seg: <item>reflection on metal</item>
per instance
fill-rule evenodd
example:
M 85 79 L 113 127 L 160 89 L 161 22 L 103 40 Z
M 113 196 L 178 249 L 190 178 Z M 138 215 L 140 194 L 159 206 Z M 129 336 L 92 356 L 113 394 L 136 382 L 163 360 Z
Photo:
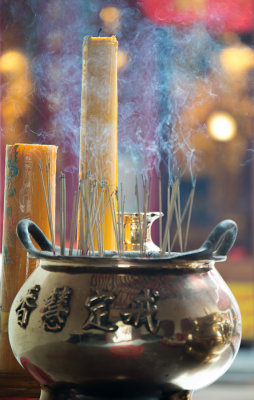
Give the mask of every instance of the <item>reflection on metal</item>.
M 115 343 L 120 343 L 125 342 L 132 341 L 133 337 L 132 332 L 132 327 L 123 323 L 124 322 L 121 321 L 117 322 L 118 329 L 117 330 L 114 334 L 112 338 L 112 342 Z
M 184 391 L 178 392 L 169 397 L 168 400 L 191 400 L 192 398 L 192 391 L 186 391 L 188 390 Z
M 203 317 L 191 320 L 182 321 L 183 325 L 187 325 L 187 328 L 183 329 L 184 334 L 186 337 L 185 352 L 191 357 L 205 363 L 210 362 L 219 356 L 231 342 L 233 331 L 233 322 L 229 313 L 223 313 L 216 312 Z

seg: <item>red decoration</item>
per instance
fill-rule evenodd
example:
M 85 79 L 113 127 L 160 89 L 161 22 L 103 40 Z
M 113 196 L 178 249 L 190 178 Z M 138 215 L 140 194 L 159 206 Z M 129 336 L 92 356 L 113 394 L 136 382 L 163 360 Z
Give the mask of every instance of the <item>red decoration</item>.
M 158 24 L 184 25 L 184 26 L 199 22 L 205 24 L 208 28 L 216 31 L 217 32 L 227 32 L 231 31 L 236 32 L 247 32 L 253 30 L 254 24 L 254 2 L 251 0 L 155 0 L 139 0 L 137 3 L 145 16 Z
M 110 352 L 114 355 L 121 358 L 131 359 L 135 358 L 136 359 L 140 358 L 143 353 L 144 349 L 144 347 L 135 345 L 116 345 L 118 346 L 114 346 L 110 347 Z
M 44 386 L 48 386 L 52 384 L 53 382 L 53 380 L 44 372 L 38 367 L 32 363 L 26 357 L 22 357 L 21 356 L 20 361 L 24 369 L 39 383 L 43 390 Z

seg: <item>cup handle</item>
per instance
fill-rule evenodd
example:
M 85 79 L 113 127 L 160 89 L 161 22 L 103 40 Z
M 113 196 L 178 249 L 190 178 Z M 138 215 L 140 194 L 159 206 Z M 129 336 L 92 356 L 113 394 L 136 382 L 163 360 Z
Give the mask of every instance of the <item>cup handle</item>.
M 52 252 L 53 250 L 52 244 L 49 241 L 44 234 L 36 224 L 30 220 L 26 219 L 22 219 L 17 225 L 16 232 L 17 230 L 17 235 L 23 245 L 28 252 L 30 256 L 37 258 L 41 256 L 41 251 L 36 249 L 29 235 L 31 235 L 40 248 L 45 251 Z

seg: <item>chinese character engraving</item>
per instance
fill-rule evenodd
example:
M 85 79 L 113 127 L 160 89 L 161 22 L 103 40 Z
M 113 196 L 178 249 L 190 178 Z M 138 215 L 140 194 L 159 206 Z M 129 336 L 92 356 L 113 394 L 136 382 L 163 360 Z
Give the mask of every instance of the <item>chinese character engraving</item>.
M 135 298 L 128 309 L 121 313 L 121 317 L 124 323 L 132 325 L 137 328 L 143 325 L 145 325 L 148 331 L 154 334 L 158 331 L 159 325 L 159 321 L 156 319 L 157 307 L 156 303 L 159 297 L 159 292 L 155 290 L 148 289 L 146 288 L 141 291 L 139 295 Z
M 36 299 L 37 301 L 40 289 L 40 285 L 35 285 L 35 286 L 28 290 L 27 294 L 25 298 L 26 299 L 21 299 L 19 306 L 15 310 L 17 314 L 18 320 L 18 325 L 23 328 L 25 329 L 27 327 L 31 313 L 37 306 Z
M 72 293 L 72 289 L 69 287 L 62 287 L 60 288 L 55 288 L 53 292 L 46 302 L 44 309 L 42 310 L 43 314 L 42 319 L 45 330 L 49 332 L 57 332 L 61 331 L 64 327 L 68 316 L 70 312 L 70 304 Z
M 116 325 L 109 321 L 109 309 L 110 305 L 116 297 L 115 295 L 105 293 L 100 295 L 97 291 L 96 295 L 87 298 L 85 302 L 85 306 L 88 310 L 90 314 L 89 315 L 87 321 L 82 325 L 83 330 L 96 329 L 101 330 L 107 332 L 113 332 L 118 329 L 117 325 Z

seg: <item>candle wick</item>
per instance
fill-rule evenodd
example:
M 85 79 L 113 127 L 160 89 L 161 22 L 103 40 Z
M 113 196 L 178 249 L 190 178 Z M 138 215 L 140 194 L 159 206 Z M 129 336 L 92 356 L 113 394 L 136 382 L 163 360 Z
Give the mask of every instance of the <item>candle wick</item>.
M 100 29 L 98 31 L 98 35 L 96 36 L 100 36 L 100 35 L 102 31 L 102 27 L 100 27 Z

